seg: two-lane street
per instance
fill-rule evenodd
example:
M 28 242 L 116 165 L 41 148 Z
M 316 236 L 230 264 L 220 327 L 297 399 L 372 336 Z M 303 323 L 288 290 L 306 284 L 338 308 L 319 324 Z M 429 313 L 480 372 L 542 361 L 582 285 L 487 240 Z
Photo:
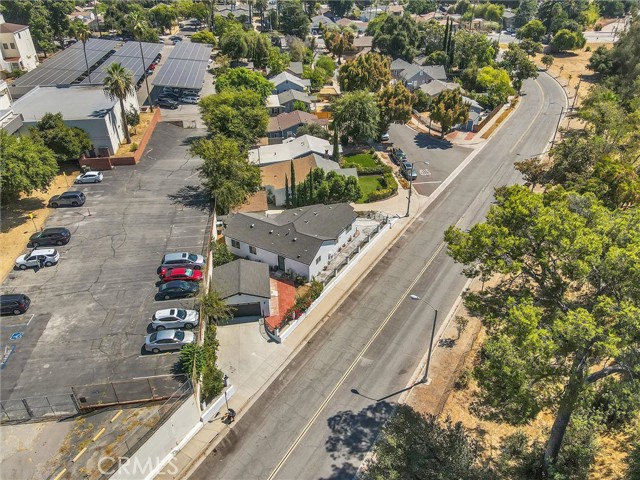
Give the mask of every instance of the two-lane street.
M 511 117 L 457 177 L 414 222 L 373 268 L 277 378 L 233 426 L 212 454 L 204 460 L 191 477 L 197 479 L 325 479 L 352 478 L 375 440 L 426 351 L 435 313 L 425 303 L 407 298 L 414 293 L 439 310 L 438 327 L 444 320 L 467 282 L 459 267 L 447 256 L 442 234 L 452 223 L 466 229 L 483 218 L 492 200 L 494 187 L 517 182 L 520 178 L 513 166 L 513 162 L 544 151 L 556 126 L 559 114 L 566 101 L 565 94 L 554 79 L 543 72 L 537 81 L 527 81 L 518 107 Z

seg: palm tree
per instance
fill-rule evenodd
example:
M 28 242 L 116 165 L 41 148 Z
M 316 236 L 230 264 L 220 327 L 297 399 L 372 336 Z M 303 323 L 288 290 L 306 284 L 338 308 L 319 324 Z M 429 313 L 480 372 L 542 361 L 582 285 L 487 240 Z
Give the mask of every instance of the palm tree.
M 105 69 L 106 76 L 104 83 L 104 93 L 112 100 L 117 98 L 120 103 L 122 120 L 124 128 L 126 143 L 131 143 L 126 116 L 126 111 L 124 101 L 126 97 L 135 93 L 133 78 L 130 72 L 123 67 L 120 63 L 114 63 Z
M 153 105 L 148 82 L 148 78 L 146 70 L 146 65 L 142 48 L 141 39 L 145 31 L 148 27 L 147 21 L 137 12 L 133 12 L 130 16 L 130 22 L 132 31 L 134 38 L 138 41 L 140 49 L 143 72 L 147 94 L 147 97 L 151 111 L 153 111 Z
M 71 30 L 74 36 L 77 40 L 82 42 L 85 61 L 89 83 L 91 83 L 91 79 L 89 70 L 89 66 L 86 53 L 86 44 L 90 37 L 91 39 L 91 31 L 81 20 L 77 19 L 71 24 Z

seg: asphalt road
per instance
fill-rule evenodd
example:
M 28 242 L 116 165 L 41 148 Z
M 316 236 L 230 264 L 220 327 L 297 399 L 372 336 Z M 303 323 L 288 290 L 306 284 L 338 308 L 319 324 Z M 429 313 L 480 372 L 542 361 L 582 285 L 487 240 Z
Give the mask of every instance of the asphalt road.
M 0 349 L 15 348 L 2 369 L 1 396 L 3 400 L 70 392 L 69 386 L 93 384 L 158 375 L 171 376 L 178 358 L 175 353 L 145 354 L 142 349 L 152 315 L 156 310 L 181 305 L 191 309 L 194 299 L 155 302 L 157 276 L 156 269 L 165 253 L 176 251 L 202 252 L 208 220 L 208 204 L 198 193 L 199 180 L 195 171 L 201 160 L 188 157 L 186 150 L 191 138 L 204 133 L 200 130 L 187 130 L 160 122 L 139 165 L 121 167 L 105 172 L 102 184 L 70 185 L 69 190 L 83 190 L 88 200 L 83 207 L 53 210 L 45 226 L 65 226 L 72 232 L 71 242 L 58 248 L 61 258 L 58 265 L 41 270 L 13 271 L 0 287 L 1 293 L 26 293 L 32 300 L 30 309 L 23 315 L 2 318 L 0 325 Z
M 546 147 L 565 101 L 564 93 L 552 78 L 543 73 L 538 80 L 526 82 L 521 104 L 509 121 L 451 184 L 412 225 L 347 298 L 265 392 L 237 422 L 211 455 L 204 460 L 192 477 L 196 479 L 351 479 L 371 446 L 425 352 L 434 317 L 433 309 L 420 301 L 408 299 L 408 294 L 416 294 L 439 310 L 439 322 L 443 320 L 466 283 L 460 268 L 447 257 L 442 240 L 443 232 L 451 223 L 466 228 L 482 219 L 492 199 L 493 187 L 516 182 L 520 178 L 512 165 L 516 159 L 540 153 Z

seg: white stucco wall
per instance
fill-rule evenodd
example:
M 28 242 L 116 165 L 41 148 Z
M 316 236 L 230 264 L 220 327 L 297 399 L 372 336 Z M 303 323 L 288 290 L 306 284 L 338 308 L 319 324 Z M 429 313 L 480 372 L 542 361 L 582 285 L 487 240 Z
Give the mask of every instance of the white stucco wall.
M 239 294 L 231 296 L 225 299 L 229 305 L 237 305 L 255 303 L 260 303 L 263 316 L 270 316 L 270 311 L 269 300 L 262 297 L 244 294 Z
M 240 257 L 255 261 L 260 261 L 268 264 L 271 266 L 278 266 L 278 254 L 256 247 L 256 253 L 252 255 L 249 251 L 249 244 L 240 241 L 240 248 L 233 247 L 231 243 L 231 238 L 225 236 L 225 242 L 233 254 Z M 285 270 L 291 269 L 299 275 L 309 278 L 309 266 L 285 257 Z
M 20 61 L 22 64 L 23 70 L 29 71 L 36 68 L 38 61 L 35 48 L 29 29 L 26 29 L 21 31 L 13 33 L 4 33 L 0 34 L 0 48 L 2 48 L 2 56 L 5 58 L 20 57 Z M 11 44 L 15 44 L 15 48 L 11 48 Z M 3 47 L 6 44 L 8 48 Z
M 309 268 L 310 275 L 309 279 L 317 276 L 330 261 L 333 256 L 338 253 L 338 249 L 345 245 L 351 236 L 355 234 L 355 229 L 351 223 L 351 228 L 348 228 L 343 231 L 335 242 L 331 241 L 324 242 L 315 257 Z

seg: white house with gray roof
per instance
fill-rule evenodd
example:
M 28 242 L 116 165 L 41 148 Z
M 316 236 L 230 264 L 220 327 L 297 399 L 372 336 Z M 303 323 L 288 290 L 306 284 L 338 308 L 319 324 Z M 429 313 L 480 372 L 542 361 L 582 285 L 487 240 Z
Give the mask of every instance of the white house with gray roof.
M 256 262 L 243 259 L 239 259 L 212 269 L 212 287 L 227 304 L 233 308 L 235 317 L 252 316 L 260 316 L 265 317 L 270 315 L 270 304 L 271 294 L 269 270 L 269 266 L 265 263 Z
M 290 272 L 309 279 L 314 278 L 325 268 L 333 257 L 355 234 L 354 223 L 357 217 L 352 207 L 346 203 L 329 205 L 315 205 L 287 210 L 274 217 L 269 217 L 248 213 L 237 213 L 227 218 L 224 231 L 225 240 L 232 253 L 243 258 L 268 264 L 272 269 Z
M 299 137 L 286 139 L 282 143 L 278 144 L 262 146 L 249 150 L 248 154 L 248 158 L 251 163 L 262 165 L 267 165 L 273 163 L 288 161 L 311 154 L 330 156 L 333 151 L 333 146 L 328 140 L 310 135 L 303 135 Z M 339 145 L 339 151 L 342 152 L 342 147 Z

